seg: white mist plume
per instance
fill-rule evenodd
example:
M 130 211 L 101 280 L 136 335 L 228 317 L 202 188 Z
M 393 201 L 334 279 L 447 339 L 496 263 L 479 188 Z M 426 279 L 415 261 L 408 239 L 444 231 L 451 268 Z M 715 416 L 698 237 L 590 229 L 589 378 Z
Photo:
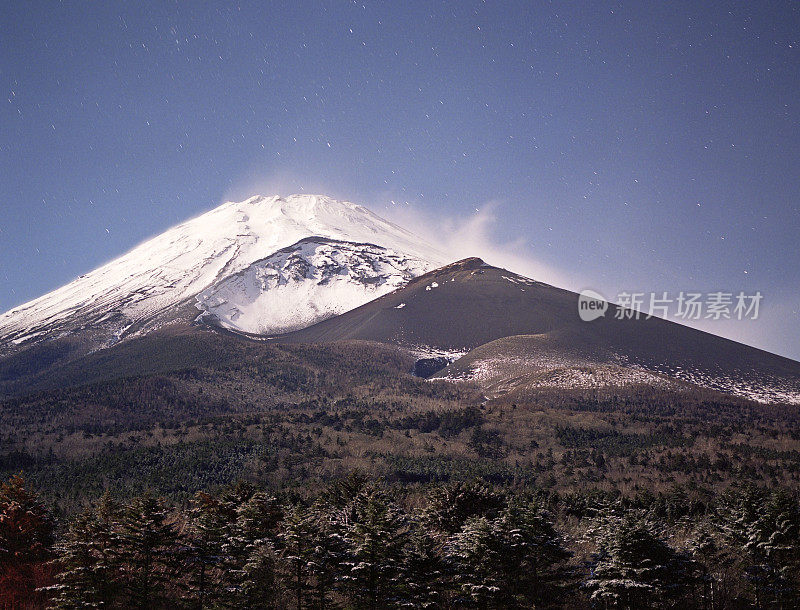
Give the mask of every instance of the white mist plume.
M 420 210 L 411 205 L 390 205 L 376 212 L 417 234 L 449 254 L 455 260 L 472 256 L 480 257 L 488 263 L 552 285 L 575 290 L 581 285 L 581 279 L 575 274 L 569 274 L 526 253 L 531 247 L 521 236 L 510 240 L 499 240 L 495 234 L 498 223 L 498 214 L 501 204 L 491 200 L 466 217 L 438 217 L 433 213 Z

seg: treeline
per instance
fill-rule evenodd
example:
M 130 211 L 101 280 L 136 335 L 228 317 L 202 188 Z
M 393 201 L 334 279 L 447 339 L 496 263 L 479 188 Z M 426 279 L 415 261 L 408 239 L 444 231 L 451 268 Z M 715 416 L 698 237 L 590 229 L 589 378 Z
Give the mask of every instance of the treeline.
M 68 522 L 60 523 L 18 476 L 0 486 L 0 608 L 20 608 L 448 608 L 791 608 L 800 606 L 800 502 L 788 491 L 731 490 L 711 503 L 696 503 L 684 493 L 657 496 L 644 494 L 628 499 L 601 494 L 564 496 L 502 491 L 480 483 L 455 483 L 412 495 L 354 473 L 309 498 L 277 498 L 242 482 L 215 493 L 199 493 L 188 504 L 177 506 L 148 493 L 120 502 L 108 492 Z

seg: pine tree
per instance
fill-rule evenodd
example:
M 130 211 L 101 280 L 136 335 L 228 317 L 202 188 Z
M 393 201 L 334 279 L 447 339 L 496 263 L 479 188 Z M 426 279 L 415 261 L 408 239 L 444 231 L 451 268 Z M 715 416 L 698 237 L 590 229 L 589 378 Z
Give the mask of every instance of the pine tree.
M 58 608 L 111 607 L 119 602 L 120 596 L 119 577 L 119 560 L 120 548 L 119 525 L 120 508 L 107 490 L 96 505 L 73 522 L 65 539 L 57 548 L 61 570 L 57 577 L 58 585 L 53 588 L 56 594 L 52 604 Z
M 339 529 L 331 520 L 330 507 L 325 504 L 317 504 L 310 507 L 298 505 L 289 508 L 279 530 L 278 538 L 282 559 L 285 565 L 284 579 L 293 595 L 293 606 L 297 608 L 325 608 L 329 606 L 329 596 L 333 590 L 336 574 L 341 568 L 344 544 Z
M 330 484 L 323 494 L 321 499 L 328 506 L 339 509 L 343 508 L 351 502 L 367 487 L 368 477 L 357 469 L 350 472 L 347 477 L 335 481 Z
M 26 489 L 24 478 L 20 475 L 14 475 L 7 482 L 0 484 L 0 561 L 6 562 L 39 560 L 47 557 L 53 542 L 54 523 L 49 513 L 36 495 Z
M 497 581 L 494 566 L 499 564 L 499 558 L 496 553 L 496 547 L 492 539 L 496 536 L 494 523 L 485 517 L 474 517 L 466 522 L 458 532 L 452 536 L 447 546 L 447 556 L 454 564 L 455 580 L 464 596 L 479 608 L 486 609 L 500 598 L 500 585 Z
M 687 549 L 693 560 L 696 571 L 695 586 L 693 597 L 696 607 L 709 610 L 740 606 L 744 603 L 743 574 L 741 568 L 742 550 L 727 544 L 719 530 L 708 523 L 703 523 L 693 537 L 688 540 Z
M 308 568 L 312 590 L 313 601 L 308 605 L 318 610 L 323 610 L 329 605 L 328 597 L 334 588 L 340 564 L 345 556 L 345 544 L 340 532 L 333 521 L 325 505 L 321 504 L 312 505 L 309 516 L 310 548 Z
M 42 595 L 36 594 L 36 589 L 47 584 L 51 571 L 47 562 L 51 555 L 53 541 L 54 521 L 49 512 L 35 494 L 26 489 L 25 482 L 21 475 L 11 476 L 8 482 L 0 484 L 0 604 L 10 607 L 20 607 L 39 602 Z
M 593 532 L 598 548 L 590 579 L 585 584 L 591 592 L 591 600 L 611 608 L 629 609 L 666 607 L 678 600 L 685 599 L 690 588 L 694 583 L 694 569 L 688 557 L 675 551 L 660 538 L 657 528 L 635 514 L 620 516 L 612 514 L 606 517 Z
M 435 608 L 444 606 L 450 587 L 448 568 L 442 554 L 442 544 L 428 532 L 426 528 L 417 523 L 413 527 L 403 553 L 401 576 L 400 575 L 401 588 L 400 599 L 402 607 L 419 608 Z
M 225 557 L 225 567 L 236 598 L 235 605 L 239 607 L 250 607 L 256 604 L 259 591 L 275 593 L 276 580 L 279 569 L 274 548 L 277 537 L 277 528 L 283 517 L 283 510 L 274 498 L 263 492 L 255 492 L 251 494 L 227 494 L 231 508 L 235 502 L 242 502 L 231 512 L 236 521 L 230 524 L 230 530 L 222 547 Z
M 747 488 L 741 492 L 726 495 L 721 500 L 715 522 L 730 547 L 739 552 L 739 567 L 743 570 L 752 591 L 756 607 L 776 606 L 781 607 L 792 607 L 800 603 L 800 512 L 797 497 L 780 491 L 770 495 L 753 488 Z
M 374 609 L 390 607 L 396 603 L 398 583 L 404 543 L 407 535 L 407 523 L 405 515 L 380 491 L 364 490 L 346 508 L 337 515 L 337 525 L 340 529 L 345 547 L 345 556 L 342 563 L 344 570 L 342 578 L 354 607 Z
M 256 492 L 243 503 L 236 508 L 236 536 L 244 541 L 255 542 L 266 540 L 274 540 L 278 526 L 284 517 L 283 510 L 275 498 L 263 492 Z
M 77 608 L 95 608 L 100 607 L 100 595 L 95 583 L 94 570 L 96 559 L 93 553 L 92 542 L 89 532 L 90 514 L 80 515 L 72 524 L 65 540 L 56 547 L 59 558 L 59 565 L 60 571 L 56 578 L 58 583 L 51 589 L 54 596 L 51 603 L 54 608 L 72 609 Z
M 249 554 L 242 568 L 236 594 L 229 596 L 226 606 L 251 610 L 268 610 L 288 607 L 289 601 L 284 594 L 279 578 L 278 557 L 271 543 L 264 541 L 253 544 L 249 549 Z
M 131 607 L 142 608 L 163 608 L 168 603 L 170 591 L 174 586 L 177 569 L 176 544 L 177 538 L 175 530 L 170 522 L 162 501 L 147 493 L 142 496 L 133 499 L 123 512 L 120 535 L 121 547 L 120 559 L 127 597 L 126 604 Z
M 447 550 L 456 567 L 456 580 L 464 594 L 481 607 L 493 606 L 506 608 L 544 606 L 563 596 L 565 587 L 572 580 L 565 563 L 570 555 L 548 518 L 536 505 L 512 503 L 496 518 L 491 520 L 481 517 L 470 520 L 452 537 Z
M 434 529 L 449 535 L 459 531 L 466 521 L 474 517 L 485 516 L 490 519 L 495 518 L 506 505 L 506 500 L 503 495 L 480 483 L 466 483 L 458 482 L 453 484 L 436 488 L 431 493 L 428 499 L 428 504 L 423 515 L 426 524 Z
M 216 497 L 202 492 L 196 495 L 189 508 L 181 548 L 182 560 L 187 569 L 189 594 L 194 600 L 193 606 L 201 609 L 213 604 L 221 598 L 228 585 L 226 565 L 229 561 L 227 547 L 232 528 L 232 519 L 235 514 Z
M 764 512 L 767 527 L 768 537 L 762 546 L 762 550 L 770 563 L 775 574 L 774 590 L 775 602 L 784 607 L 800 607 L 800 505 L 796 497 L 785 491 L 776 491 L 771 496 Z
M 750 564 L 747 568 L 748 577 L 755 587 L 757 605 L 774 605 L 778 607 L 794 607 L 800 600 L 798 593 L 798 571 L 800 571 L 800 509 L 796 500 L 786 492 L 776 492 L 766 499 L 756 518 L 747 526 L 747 539 L 743 546 L 750 559 Z
M 571 555 L 564 547 L 564 543 L 547 514 L 536 505 L 512 502 L 509 506 L 495 521 L 495 530 L 497 534 L 498 554 L 500 562 L 497 567 L 502 573 L 503 588 L 507 593 L 508 604 L 544 606 L 563 596 L 565 588 L 571 583 L 572 575 L 566 568 L 566 562 Z
M 298 504 L 287 511 L 278 536 L 280 541 L 282 552 L 282 557 L 287 566 L 285 577 L 294 598 L 294 607 L 300 610 L 304 607 L 306 593 L 309 588 L 309 565 L 311 561 L 313 529 L 311 520 L 308 510 Z
M 698 575 L 697 582 L 699 590 L 696 595 L 697 606 L 701 608 L 714 608 L 716 599 L 720 596 L 718 592 L 720 577 L 715 575 L 725 563 L 716 539 L 706 527 L 702 527 L 688 543 L 687 549 L 698 566 Z

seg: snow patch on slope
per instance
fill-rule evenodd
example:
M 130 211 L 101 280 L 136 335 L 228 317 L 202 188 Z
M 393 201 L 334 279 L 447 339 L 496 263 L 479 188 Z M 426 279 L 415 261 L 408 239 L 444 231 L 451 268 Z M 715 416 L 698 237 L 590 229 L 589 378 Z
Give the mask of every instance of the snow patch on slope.
M 198 318 L 233 330 L 256 334 L 278 334 L 306 327 L 324 319 L 343 313 L 405 285 L 409 280 L 430 270 L 432 264 L 376 245 L 309 238 L 252 264 L 244 270 L 224 279 L 203 291 L 197 297 L 196 307 L 204 312 Z
M 757 380 L 744 375 L 738 376 L 727 374 L 715 374 L 699 370 L 691 370 L 680 367 L 659 367 L 665 374 L 689 382 L 698 386 L 749 399 L 760 403 L 769 404 L 778 403 L 800 405 L 800 383 L 792 383 L 788 380 L 766 377 Z
M 658 388 L 679 391 L 686 388 L 682 384 L 642 368 L 628 367 L 611 364 L 599 364 L 572 358 L 547 355 L 540 355 L 535 357 L 499 356 L 478 359 L 470 363 L 467 370 L 455 375 L 451 374 L 433 378 L 449 381 L 468 381 L 480 384 L 488 398 L 497 397 L 510 391 L 522 387 L 529 389 L 547 388 L 552 389 L 592 389 L 632 387 L 642 385 Z
M 489 396 L 497 396 L 517 387 L 536 388 L 591 389 L 644 385 L 665 390 L 684 391 L 689 384 L 752 400 L 766 404 L 800 404 L 800 382 L 769 376 L 739 375 L 717 373 L 679 366 L 646 366 L 631 362 L 626 357 L 615 355 L 613 363 L 599 363 L 581 359 L 556 355 L 541 354 L 536 356 L 498 355 L 476 359 L 460 371 L 443 375 L 441 379 L 452 381 L 468 381 L 480 384 Z
M 468 349 L 447 349 L 426 345 L 415 344 L 413 345 L 406 346 L 409 352 L 414 356 L 418 358 L 445 358 L 451 361 L 451 362 L 459 359 L 468 353 Z

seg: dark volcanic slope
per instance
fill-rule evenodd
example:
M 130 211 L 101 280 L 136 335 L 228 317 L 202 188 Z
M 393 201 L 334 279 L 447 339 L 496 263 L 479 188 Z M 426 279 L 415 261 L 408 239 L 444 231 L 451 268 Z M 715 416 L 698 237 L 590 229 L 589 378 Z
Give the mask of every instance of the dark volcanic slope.
M 777 381 L 795 391 L 800 390 L 800 363 L 739 343 L 658 318 L 633 320 L 615 319 L 616 307 L 610 306 L 606 316 L 591 322 L 582 322 L 578 315 L 577 294 L 525 278 L 504 270 L 486 265 L 480 259 L 472 258 L 439 269 L 418 278 L 403 288 L 349 312 L 276 339 L 280 341 L 307 342 L 360 339 L 456 350 L 470 350 L 494 340 L 515 335 L 536 336 L 528 342 L 531 357 L 567 357 L 596 362 L 634 364 L 669 373 L 690 371 L 692 379 L 702 375 L 761 383 Z
M 413 280 L 404 288 L 384 296 L 354 310 L 293 333 L 279 337 L 280 341 L 315 342 L 357 338 L 411 345 L 420 345 L 451 349 L 469 349 L 498 338 L 511 335 L 547 333 L 563 327 L 576 318 L 576 297 L 573 293 L 546 285 L 485 264 L 479 258 L 470 258 L 438 269 Z

